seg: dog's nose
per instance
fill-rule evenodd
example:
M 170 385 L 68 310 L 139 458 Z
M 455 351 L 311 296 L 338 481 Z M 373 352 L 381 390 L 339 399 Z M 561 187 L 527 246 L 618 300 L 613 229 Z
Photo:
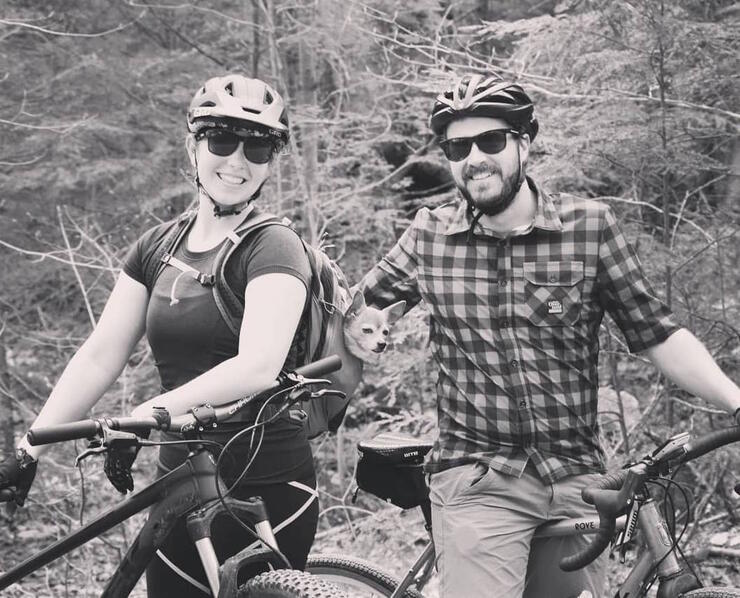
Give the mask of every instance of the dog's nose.
M 387 344 L 387 342 L 383 341 L 379 341 L 377 344 L 378 351 L 379 350 L 383 350 L 386 348 Z

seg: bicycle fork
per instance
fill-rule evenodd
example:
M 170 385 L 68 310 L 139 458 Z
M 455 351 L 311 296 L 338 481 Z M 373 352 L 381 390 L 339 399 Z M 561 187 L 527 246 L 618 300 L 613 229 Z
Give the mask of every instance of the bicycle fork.
M 239 571 L 245 566 L 256 563 L 263 563 L 274 568 L 282 566 L 281 562 L 276 556 L 272 548 L 277 548 L 277 542 L 262 499 L 257 497 L 242 500 L 226 497 L 224 500 L 230 511 L 242 521 L 247 521 L 254 525 L 256 533 L 264 547 L 248 548 L 229 558 L 224 564 L 220 566 L 211 538 L 211 531 L 213 520 L 227 509 L 219 500 L 186 515 L 186 527 L 189 535 L 196 547 L 207 577 L 213 597 L 232 596 L 236 594 Z

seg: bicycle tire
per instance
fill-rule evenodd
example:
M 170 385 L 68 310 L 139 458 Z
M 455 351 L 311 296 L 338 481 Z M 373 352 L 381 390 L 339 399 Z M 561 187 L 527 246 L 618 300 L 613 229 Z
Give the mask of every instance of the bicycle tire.
M 369 562 L 358 559 L 332 555 L 317 555 L 308 557 L 306 569 L 313 575 L 326 580 L 349 593 L 353 598 L 390 597 L 399 584 L 399 580 Z M 420 592 L 413 588 L 408 588 L 404 593 L 402 598 L 424 598 Z
M 324 580 L 303 571 L 286 569 L 279 569 L 260 574 L 252 578 L 239 588 L 237 592 L 237 598 L 351 598 L 346 593 Z
M 707 587 L 690 591 L 682 595 L 683 598 L 740 598 L 740 588 Z

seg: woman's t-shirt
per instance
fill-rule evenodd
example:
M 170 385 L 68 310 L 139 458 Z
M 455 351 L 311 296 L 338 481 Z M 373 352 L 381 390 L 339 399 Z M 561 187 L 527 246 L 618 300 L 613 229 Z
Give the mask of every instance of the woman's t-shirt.
M 238 340 L 225 323 L 216 306 L 211 287 L 203 285 L 192 277 L 169 265 L 163 268 L 150 291 L 146 322 L 146 331 L 164 391 L 175 389 L 238 353 Z M 268 273 L 287 273 L 301 280 L 308 289 L 310 285 L 310 269 L 301 241 L 293 231 L 283 226 L 267 226 L 251 234 L 237 249 L 225 268 L 227 280 L 234 290 L 242 297 L 249 281 Z M 261 448 L 245 479 L 245 483 L 272 483 L 302 478 L 313 472 L 312 458 L 302 419 L 292 418 L 289 414 L 266 426 Z M 162 224 L 147 231 L 130 250 L 124 262 L 124 273 L 146 286 L 147 266 L 167 232 L 168 224 Z M 200 272 L 211 273 L 220 245 L 208 251 L 194 252 L 187 249 L 187 238 L 183 238 L 175 252 L 174 256 Z M 236 442 L 227 459 L 226 479 L 237 476 L 248 459 L 250 434 Z M 163 466 L 169 470 L 183 462 L 187 453 L 187 446 L 163 446 L 159 456 Z M 219 430 L 203 436 L 224 444 L 233 435 L 234 431 Z M 296 353 L 292 350 L 289 355 L 289 361 Z M 294 367 L 295 363 L 286 363 L 286 367 Z M 168 433 L 167 440 L 176 438 Z M 203 403 L 208 402 L 208 397 L 203 397 Z

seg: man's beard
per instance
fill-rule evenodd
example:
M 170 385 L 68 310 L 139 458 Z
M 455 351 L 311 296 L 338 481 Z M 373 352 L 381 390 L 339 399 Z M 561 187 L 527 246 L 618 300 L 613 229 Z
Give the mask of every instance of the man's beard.
M 514 172 L 505 177 L 500 169 L 492 165 L 489 165 L 484 168 L 478 168 L 473 172 L 467 167 L 462 171 L 463 181 L 463 185 L 456 182 L 459 190 L 470 206 L 474 207 L 485 215 L 494 216 L 501 213 L 511 205 L 521 186 L 523 179 L 521 166 Z M 501 191 L 497 194 L 483 197 L 473 198 L 466 186 L 466 182 L 472 180 L 471 176 L 476 172 L 482 171 L 489 171 L 498 175 L 502 181 Z

